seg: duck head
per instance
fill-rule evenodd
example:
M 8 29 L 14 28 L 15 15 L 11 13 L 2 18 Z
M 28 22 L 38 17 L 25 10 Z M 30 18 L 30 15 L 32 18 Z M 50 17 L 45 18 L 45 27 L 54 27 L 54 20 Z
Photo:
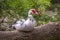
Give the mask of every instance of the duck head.
M 28 13 L 28 15 L 37 14 L 39 13 L 34 9 L 30 9 Z

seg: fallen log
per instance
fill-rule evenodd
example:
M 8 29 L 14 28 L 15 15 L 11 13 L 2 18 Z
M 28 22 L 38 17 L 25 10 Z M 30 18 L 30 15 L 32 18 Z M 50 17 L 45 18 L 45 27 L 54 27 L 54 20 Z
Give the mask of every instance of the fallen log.
M 50 23 L 37 27 L 36 26 L 34 30 L 29 32 L 17 31 L 18 30 L 10 31 L 0 31 L 0 40 L 60 40 L 60 22 L 50 22 Z

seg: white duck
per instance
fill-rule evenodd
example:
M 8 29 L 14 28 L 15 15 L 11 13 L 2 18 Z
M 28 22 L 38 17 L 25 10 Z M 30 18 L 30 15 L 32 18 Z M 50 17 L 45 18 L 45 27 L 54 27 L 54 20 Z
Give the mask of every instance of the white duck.
M 32 15 L 33 14 L 38 14 L 36 10 L 34 9 L 30 9 L 28 13 L 28 19 L 27 20 L 22 22 L 22 21 L 17 22 L 17 24 L 15 24 L 15 26 L 16 30 L 25 31 L 32 31 L 34 29 L 35 25 L 35 21 Z

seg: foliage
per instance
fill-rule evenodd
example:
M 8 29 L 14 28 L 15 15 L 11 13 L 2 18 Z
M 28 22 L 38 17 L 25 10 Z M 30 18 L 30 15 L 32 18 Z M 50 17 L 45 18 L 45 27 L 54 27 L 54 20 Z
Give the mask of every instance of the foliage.
M 51 3 L 54 4 L 60 4 L 60 0 L 51 0 Z

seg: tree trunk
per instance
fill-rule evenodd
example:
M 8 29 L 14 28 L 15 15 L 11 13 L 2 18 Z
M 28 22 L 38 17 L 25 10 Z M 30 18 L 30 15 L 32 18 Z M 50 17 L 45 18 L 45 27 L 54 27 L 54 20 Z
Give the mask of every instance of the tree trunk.
M 37 27 L 34 27 L 36 28 L 32 31 L 28 32 L 16 31 L 18 30 L 10 31 L 0 31 L 0 40 L 60 40 L 60 22 L 52 22 L 48 23 L 48 24 Z

